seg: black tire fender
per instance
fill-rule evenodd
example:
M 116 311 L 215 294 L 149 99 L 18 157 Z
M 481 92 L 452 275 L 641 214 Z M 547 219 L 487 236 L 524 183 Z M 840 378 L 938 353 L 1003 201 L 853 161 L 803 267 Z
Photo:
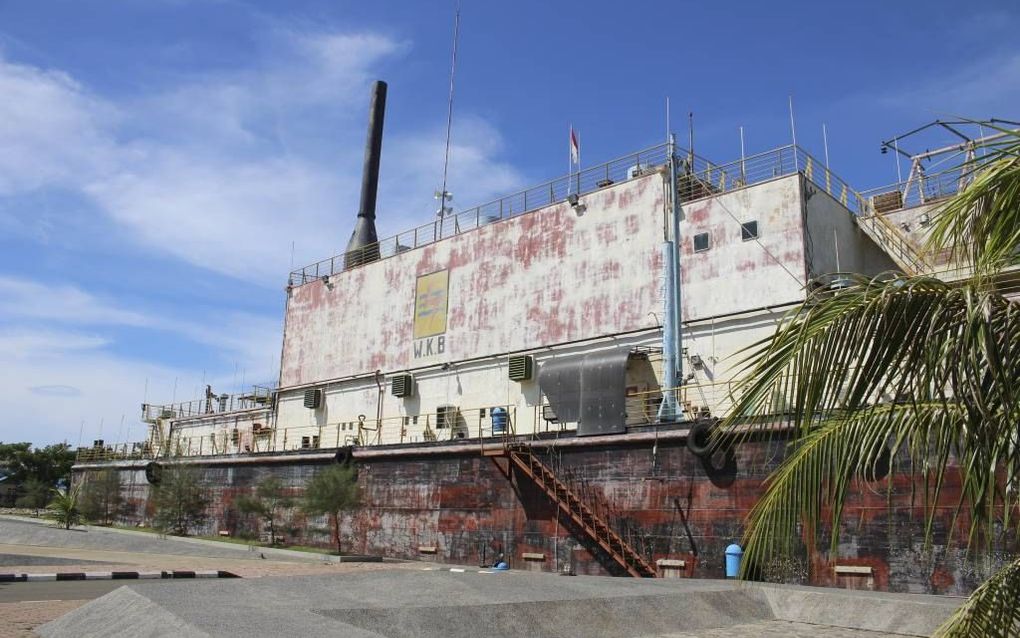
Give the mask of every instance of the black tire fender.
M 706 421 L 698 421 L 692 425 L 687 434 L 686 443 L 688 449 L 695 455 L 699 457 L 704 457 L 709 454 L 712 447 L 710 438 L 714 428 L 714 424 Z
M 334 463 L 343 465 L 353 463 L 353 448 L 349 446 L 338 448 L 334 456 Z
M 157 485 L 161 482 L 163 467 L 158 463 L 154 461 L 147 463 L 144 470 L 147 482 L 152 485 Z

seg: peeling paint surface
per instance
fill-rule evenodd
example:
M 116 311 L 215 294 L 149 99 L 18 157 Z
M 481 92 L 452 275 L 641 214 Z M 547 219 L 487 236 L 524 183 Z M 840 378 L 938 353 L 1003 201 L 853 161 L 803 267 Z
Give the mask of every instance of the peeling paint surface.
M 425 458 L 405 455 L 359 462 L 359 482 L 363 492 L 363 507 L 343 519 L 342 537 L 350 552 L 380 553 L 386 556 L 473 565 L 491 564 L 501 553 L 512 568 L 560 571 L 569 566 L 578 574 L 617 574 L 616 565 L 576 532 L 529 480 L 518 475 L 504 476 L 505 460 L 483 457 L 476 453 Z M 723 578 L 725 546 L 742 538 L 744 520 L 761 493 L 762 480 L 780 463 L 786 444 L 778 440 L 743 444 L 736 451 L 733 466 L 713 471 L 677 441 L 646 444 L 549 448 L 540 458 L 577 491 L 599 495 L 607 520 L 650 560 L 679 559 L 688 563 L 682 577 Z M 838 553 L 828 554 L 828 531 L 821 530 L 817 548 L 786 563 L 761 567 L 764 575 L 785 581 L 838 587 L 939 594 L 965 594 L 977 587 L 994 564 L 983 565 L 968 560 L 963 546 L 944 542 L 960 490 L 959 477 L 950 472 L 943 492 L 932 551 L 924 551 L 920 504 L 911 502 L 911 484 L 905 473 L 896 475 L 889 497 L 885 481 L 861 485 L 847 503 Z M 199 466 L 213 501 L 207 526 L 198 532 L 213 534 L 222 529 L 234 535 L 255 529 L 258 522 L 239 513 L 233 503 L 238 496 L 251 493 L 258 481 L 274 475 L 298 497 L 306 481 L 326 465 L 296 457 L 290 463 L 254 464 L 221 463 Z M 292 543 L 331 546 L 326 519 L 307 518 L 295 509 L 286 514 L 282 525 Z M 152 515 L 143 471 L 121 471 L 124 494 L 130 503 L 122 523 L 147 522 Z M 834 565 L 870 566 L 871 576 L 836 575 Z M 543 554 L 543 560 L 525 560 L 523 553 Z M 1008 559 L 1009 553 L 998 553 L 991 563 Z M 435 553 L 422 554 L 420 547 L 435 548 Z
M 683 315 L 689 321 L 804 300 L 805 265 L 802 200 L 799 174 L 684 204 L 685 217 L 681 224 L 681 263 Z M 741 223 L 758 221 L 759 238 L 745 241 L 741 234 Z M 710 247 L 702 252 L 694 252 L 694 234 L 708 233 Z
M 349 376 L 414 368 L 412 333 L 416 276 L 449 269 L 449 315 L 443 356 L 428 363 L 460 360 L 654 327 L 657 323 L 650 313 L 658 309 L 663 210 L 662 176 L 654 173 L 583 197 L 584 211 L 578 212 L 565 202 L 496 223 L 414 250 L 293 289 L 288 305 L 281 380 L 283 387 Z

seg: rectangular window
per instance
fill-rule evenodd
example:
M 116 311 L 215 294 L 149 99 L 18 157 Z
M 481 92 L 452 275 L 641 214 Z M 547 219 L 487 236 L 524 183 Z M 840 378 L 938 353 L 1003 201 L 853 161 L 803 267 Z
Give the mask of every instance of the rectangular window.
M 710 238 L 709 233 L 706 232 L 702 233 L 698 233 L 694 235 L 693 240 L 694 252 L 700 252 L 707 251 L 710 247 Z
M 741 223 L 741 236 L 743 241 L 749 241 L 758 238 L 758 225 L 757 221 L 750 221 Z

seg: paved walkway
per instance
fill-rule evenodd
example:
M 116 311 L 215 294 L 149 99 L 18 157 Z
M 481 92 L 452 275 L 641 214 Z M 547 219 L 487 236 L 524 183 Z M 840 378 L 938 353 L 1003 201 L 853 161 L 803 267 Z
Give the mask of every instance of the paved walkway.
M 659 638 L 903 638 L 903 634 L 894 634 L 836 627 L 829 627 L 813 624 L 774 620 L 757 623 L 735 625 L 692 633 L 667 634 Z
M 907 635 L 926 635 L 960 602 L 928 596 L 844 592 L 814 588 L 768 587 L 722 581 L 571 577 L 514 571 L 504 572 L 409 562 L 343 563 L 327 562 L 324 556 L 102 528 L 68 531 L 40 522 L 0 517 L 0 573 L 20 572 L 97 571 L 226 570 L 245 577 L 231 580 L 22 583 L 0 583 L 0 636 L 30 636 L 35 629 L 47 636 L 246 636 L 308 635 L 405 638 L 421 636 L 511 638 L 553 636 L 654 638 L 882 638 Z
M 877 597 L 810 588 L 780 588 L 783 596 L 774 599 L 770 588 L 724 581 L 573 577 L 523 572 L 424 570 L 385 570 L 337 575 L 177 583 L 163 582 L 142 586 L 127 585 L 39 629 L 42 636 L 54 638 L 80 636 L 85 631 L 104 636 L 272 637 L 283 635 L 408 638 L 431 636 L 447 638 L 538 638 L 546 635 L 561 638 L 727 638 L 786 636 L 809 638 L 889 638 L 907 635 L 927 635 L 951 610 L 935 597 Z M 811 603 L 799 618 L 784 616 L 797 601 Z M 811 609 L 823 609 L 822 618 Z
M 98 571 L 226 570 L 246 578 L 278 576 L 343 574 L 386 568 L 418 567 L 412 564 L 378 563 L 344 563 L 326 562 L 326 557 L 312 553 L 279 551 L 232 544 L 97 527 L 81 527 L 66 531 L 43 521 L 0 516 L 0 573 L 29 573 Z M 87 582 L 31 583 L 0 583 L 0 638 L 8 636 L 33 636 L 33 629 L 123 585 L 128 581 L 91 581 Z
M 348 563 L 338 564 L 321 554 L 254 547 L 245 545 L 88 526 L 65 530 L 41 520 L 34 522 L 0 515 L 0 573 L 55 571 L 94 571 L 117 570 L 152 571 L 175 570 L 226 570 L 246 578 L 275 575 L 318 574 L 357 571 L 415 565 L 407 563 Z M 43 568 L 59 566 L 59 570 Z

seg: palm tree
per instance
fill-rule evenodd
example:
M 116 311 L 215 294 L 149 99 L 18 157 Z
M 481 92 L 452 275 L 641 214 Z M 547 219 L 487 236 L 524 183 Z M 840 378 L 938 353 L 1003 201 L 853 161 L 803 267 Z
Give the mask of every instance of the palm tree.
M 47 517 L 68 530 L 73 526 L 81 524 L 84 520 L 79 506 L 80 485 L 64 491 L 53 489 L 54 497 L 47 507 L 49 511 Z
M 782 426 L 789 438 L 787 457 L 768 479 L 765 492 L 749 514 L 745 536 L 744 569 L 795 554 L 800 543 L 814 549 L 821 528 L 829 532 L 830 552 L 834 556 L 839 542 L 839 523 L 848 498 L 866 483 L 882 477 L 887 469 L 906 473 L 924 512 L 924 543 L 930 546 L 939 528 L 951 537 L 956 529 L 969 549 L 987 550 L 1000 544 L 1014 545 L 1020 538 L 1017 524 L 1020 463 L 1020 304 L 1004 296 L 1011 269 L 1020 263 L 1020 135 L 1004 130 L 1005 135 L 981 157 L 959 166 L 969 185 L 936 211 L 926 253 L 946 255 L 965 268 L 963 277 L 951 282 L 924 276 L 908 277 L 892 273 L 873 278 L 857 277 L 845 291 L 815 291 L 770 338 L 752 347 L 743 367 L 736 405 L 715 440 L 741 441 Z M 977 590 L 939 632 L 946 636 L 1007 636 L 1020 629 L 1020 560 L 1009 563 Z M 959 503 L 948 524 L 936 505 L 949 498 L 946 483 L 959 481 Z

